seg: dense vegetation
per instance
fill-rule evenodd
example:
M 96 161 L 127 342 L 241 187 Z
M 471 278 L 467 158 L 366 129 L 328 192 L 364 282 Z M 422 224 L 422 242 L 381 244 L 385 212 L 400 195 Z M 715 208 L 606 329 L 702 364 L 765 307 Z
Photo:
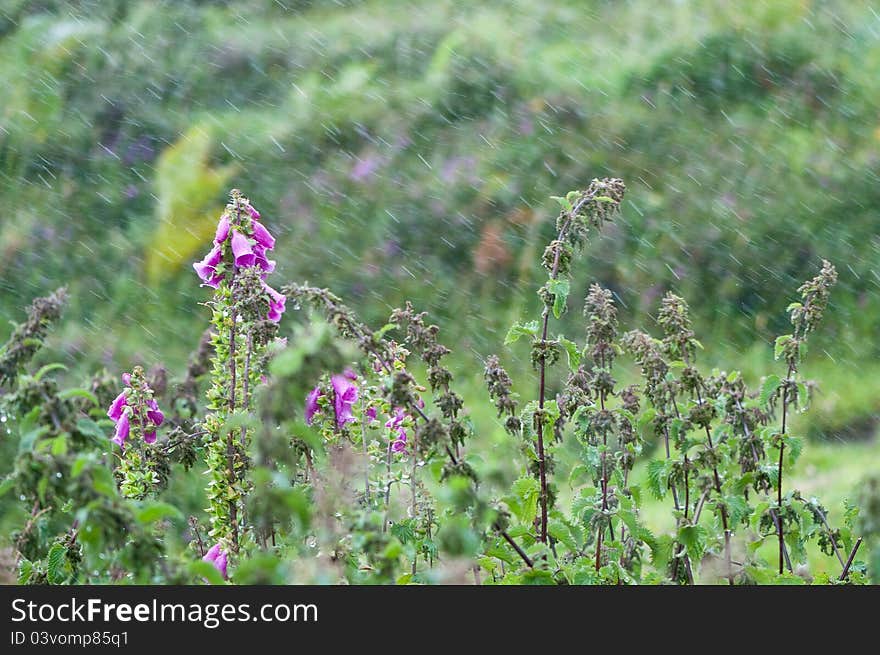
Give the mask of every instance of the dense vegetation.
M 649 327 L 667 290 L 690 301 L 694 329 L 710 347 L 700 356 L 708 377 L 713 366 L 738 368 L 747 387 L 761 390 L 776 336 L 789 332 L 784 309 L 824 258 L 836 264 L 837 285 L 802 368 L 820 383 L 810 414 L 795 419 L 796 431 L 819 440 L 807 446 L 797 475 L 824 498 L 837 525 L 855 519 L 843 511 L 845 497 L 876 508 L 876 466 L 878 347 L 875 336 L 880 309 L 877 222 L 880 19 L 861 3 L 782 1 L 737 8 L 726 3 L 566 2 L 238 2 L 234 3 L 83 2 L 6 2 L 0 11 L 0 79 L 7 91 L 0 112 L 0 195 L 6 211 L 0 225 L 0 316 L 19 323 L 30 300 L 67 285 L 65 316 L 27 371 L 33 376 L 47 362 L 62 361 L 70 372 L 50 371 L 69 388 L 106 366 L 88 393 L 118 385 L 120 372 L 164 363 L 171 378 L 168 399 L 187 381 L 190 396 L 176 421 L 194 421 L 203 409 L 202 371 L 185 366 L 206 325 L 192 317 L 206 297 L 193 282 L 190 264 L 205 254 L 230 185 L 248 189 L 277 237 L 277 280 L 309 280 L 344 297 L 368 325 L 379 327 L 407 300 L 428 311 L 455 348 L 450 360 L 483 461 L 479 473 L 500 491 L 520 476 L 508 460 L 523 456 L 482 404 L 481 372 L 511 323 L 540 315 L 541 253 L 554 236 L 555 194 L 605 175 L 623 177 L 629 186 L 618 217 L 588 242 L 570 281 L 570 298 L 584 298 L 593 282 L 612 293 L 620 325 Z M 184 515 L 206 507 L 198 473 L 172 482 Z M 506 364 L 517 389 L 533 388 L 529 353 L 515 346 Z M 637 380 L 639 369 L 631 358 L 621 358 L 618 391 Z M 584 320 L 574 311 L 560 316 L 560 332 L 582 336 Z M 647 501 L 642 513 L 653 530 L 668 529 L 655 505 Z M 3 534 L 22 524 L 18 508 L 3 504 Z M 68 439 L 106 439 L 103 426 L 89 424 Z M 11 462 L 21 442 L 3 441 L 4 461 Z M 332 338 L 313 326 L 305 339 L 308 344 Z M 560 454 L 560 469 L 574 469 L 577 454 Z M 562 378 L 550 381 L 549 399 L 565 389 Z M 633 472 L 641 481 L 650 477 L 646 458 Z M 878 530 L 863 512 L 860 534 Z M 165 517 L 147 513 L 144 531 Z M 72 446 L 55 443 L 60 458 Z

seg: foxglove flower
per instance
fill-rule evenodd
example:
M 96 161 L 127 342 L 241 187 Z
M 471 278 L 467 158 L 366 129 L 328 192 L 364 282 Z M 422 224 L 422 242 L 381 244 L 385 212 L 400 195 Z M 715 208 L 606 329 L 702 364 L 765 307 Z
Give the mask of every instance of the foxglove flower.
M 213 249 L 208 253 L 202 261 L 193 264 L 193 267 L 197 274 L 204 284 L 213 288 L 217 288 L 222 278 L 217 272 L 216 268 L 222 259 L 222 247 L 216 244 Z
M 107 411 L 107 416 L 117 423 L 112 441 L 124 449 L 126 440 L 129 438 L 133 424 L 136 431 L 136 436 L 142 436 L 146 443 L 151 444 L 156 441 L 156 430 L 164 421 L 164 415 L 153 397 L 153 393 L 146 381 L 141 368 L 136 366 L 134 375 L 127 373 L 123 374 L 122 379 L 126 387 L 113 401 Z
M 130 421 L 127 413 L 123 412 L 116 424 L 116 429 L 112 441 L 124 449 L 125 442 L 128 438 L 130 433 Z
M 253 236 L 257 243 L 267 250 L 272 250 L 275 245 L 275 239 L 261 223 L 255 222 L 253 224 Z
M 161 426 L 164 421 L 164 415 L 159 408 L 158 405 L 154 399 L 147 400 L 148 411 L 146 412 L 149 420 L 156 426 Z
M 371 406 L 365 412 L 366 416 L 370 423 L 371 423 L 377 420 L 377 409 Z
M 305 407 L 305 418 L 308 425 L 312 424 L 314 415 L 319 411 L 318 399 L 323 393 L 319 387 L 316 387 L 307 395 Z
M 263 281 L 263 289 L 268 294 L 270 299 L 269 306 L 269 311 L 266 318 L 270 321 L 279 322 L 285 310 L 286 296 L 278 292 Z
M 356 421 L 352 414 L 352 408 L 358 398 L 358 389 L 352 380 L 343 374 L 332 376 L 331 381 L 334 392 L 334 406 L 335 410 L 337 427 L 342 428 L 345 424 Z
M 221 549 L 221 545 L 217 543 L 209 549 L 203 557 L 203 561 L 211 563 L 221 574 L 225 580 L 228 578 L 227 567 L 228 569 L 228 563 L 227 554 Z
M 392 442 L 391 447 L 392 452 L 399 453 L 406 453 L 407 440 L 407 436 L 406 432 L 402 427 L 398 431 L 397 438 Z
M 235 265 L 241 268 L 252 266 L 255 264 L 256 258 L 254 254 L 250 243 L 246 236 L 236 230 L 232 230 L 231 245 Z
M 224 214 L 222 215 L 217 227 L 215 235 L 214 244 L 218 246 L 225 242 L 229 235 L 230 227 L 230 222 L 228 216 Z
M 108 417 L 115 421 L 120 419 L 127 404 L 125 391 L 123 391 L 113 401 L 107 413 Z

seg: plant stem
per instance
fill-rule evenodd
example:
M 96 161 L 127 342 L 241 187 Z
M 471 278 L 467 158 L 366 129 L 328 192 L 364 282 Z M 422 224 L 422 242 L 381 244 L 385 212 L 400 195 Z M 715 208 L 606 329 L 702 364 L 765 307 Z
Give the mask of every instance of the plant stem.
M 368 507 L 371 503 L 370 482 L 370 462 L 368 456 L 366 430 L 365 398 L 362 397 L 361 404 L 362 452 L 363 450 L 364 464 L 365 497 Z
M 857 552 L 862 542 L 862 537 L 859 537 L 852 550 L 847 561 L 839 578 L 842 581 L 846 579 L 849 573 L 849 570 L 853 562 Z
M 539 474 L 541 490 L 540 502 L 541 508 L 541 526 L 538 539 L 543 543 L 547 542 L 548 502 L 548 491 L 546 473 L 545 453 L 543 429 L 543 419 L 537 425 L 537 435 Z M 561 245 L 572 219 L 595 194 L 590 194 L 585 196 L 572 208 L 557 235 L 557 241 L 560 242 L 554 253 L 554 259 L 549 279 L 557 279 L 560 261 Z M 542 417 L 545 404 L 546 376 L 546 360 L 541 356 L 540 365 L 540 377 L 538 405 Z M 546 344 L 548 332 L 550 311 L 545 305 L 542 317 L 543 321 L 541 341 L 542 345 Z
M 741 415 L 743 430 L 747 439 L 751 442 L 751 433 L 746 420 L 744 410 L 738 397 L 735 400 L 737 408 Z M 776 527 L 778 533 L 781 528 L 779 516 L 774 508 L 770 508 L 769 513 Z M 791 573 L 793 569 L 787 549 L 783 543 L 783 553 L 787 568 Z M 754 444 L 750 442 L 753 460 L 756 466 L 760 463 L 760 459 Z M 841 564 L 843 564 L 842 559 L 838 556 L 841 560 Z
M 529 568 L 533 568 L 533 562 L 515 541 L 508 535 L 506 531 L 502 530 L 501 529 L 500 534 L 507 542 L 517 553 L 520 557 L 526 564 Z
M 237 320 L 234 291 L 232 291 L 235 275 L 234 269 L 230 283 L 230 305 L 232 312 L 229 339 L 229 357 L 230 379 L 228 406 L 230 415 L 235 411 L 236 391 L 236 371 L 237 367 L 236 356 L 236 336 Z M 228 469 L 227 476 L 230 487 L 234 486 L 236 479 L 234 463 L 234 439 L 231 429 L 227 435 L 227 465 Z M 229 509 L 232 531 L 232 550 L 237 553 L 239 546 L 238 539 L 237 500 L 229 500 Z
M 781 516 L 783 489 L 783 469 L 785 442 L 784 442 L 787 424 L 787 417 L 789 386 L 791 383 L 791 377 L 794 371 L 794 363 L 789 363 L 788 371 L 786 377 L 783 387 L 782 398 L 782 417 L 780 441 L 778 468 L 777 505 L 780 515 L 780 520 L 777 521 L 777 530 L 779 546 L 779 563 L 778 567 L 780 576 L 783 572 L 783 564 L 785 547 L 784 542 L 784 528 L 781 520 Z

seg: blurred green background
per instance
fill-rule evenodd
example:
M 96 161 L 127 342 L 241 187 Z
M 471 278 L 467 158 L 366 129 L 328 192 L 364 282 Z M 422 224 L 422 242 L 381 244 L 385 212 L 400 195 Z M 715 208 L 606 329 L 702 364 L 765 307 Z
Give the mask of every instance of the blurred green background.
M 73 303 L 43 359 L 61 359 L 76 372 L 161 362 L 178 371 L 207 323 L 206 298 L 189 265 L 205 253 L 229 187 L 242 188 L 279 238 L 276 280 L 304 280 L 330 287 L 376 325 L 407 297 L 430 313 L 456 351 L 455 367 L 465 399 L 481 402 L 480 357 L 497 350 L 511 320 L 536 315 L 540 254 L 553 229 L 554 203 L 548 199 L 602 176 L 622 177 L 629 187 L 621 218 L 591 245 L 575 270 L 575 300 L 594 279 L 616 292 L 624 327 L 653 326 L 650 316 L 665 289 L 673 289 L 693 305 L 706 363 L 740 367 L 751 381 L 773 369 L 771 339 L 786 330 L 785 307 L 824 257 L 835 263 L 841 275 L 826 322 L 813 344 L 806 372 L 822 382 L 816 405 L 800 427 L 814 438 L 797 475 L 834 506 L 855 493 L 863 476 L 880 469 L 877 428 L 880 411 L 880 219 L 880 14 L 862 2 L 787 0 L 745 2 L 503 1 L 304 0 L 197 2 L 2 0 L 0 4 L 0 314 L 2 339 L 32 297 L 67 283 Z M 506 353 L 515 378 L 527 381 L 526 352 Z M 581 338 L 584 329 L 576 307 L 565 317 L 565 334 Z M 489 412 L 473 418 L 490 432 L 495 426 Z

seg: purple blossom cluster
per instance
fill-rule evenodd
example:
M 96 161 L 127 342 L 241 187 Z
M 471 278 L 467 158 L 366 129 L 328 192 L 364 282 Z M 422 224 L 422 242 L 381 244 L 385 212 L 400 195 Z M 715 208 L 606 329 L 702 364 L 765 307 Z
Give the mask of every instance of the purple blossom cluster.
M 211 251 L 199 262 L 193 264 L 194 269 L 204 285 L 216 289 L 225 279 L 227 256 L 231 255 L 233 267 L 246 268 L 256 266 L 261 269 L 261 278 L 263 289 L 269 298 L 269 310 L 266 319 L 278 323 L 285 310 L 286 297 L 267 284 L 264 279 L 275 269 L 276 261 L 267 258 L 267 253 L 275 248 L 275 239 L 260 221 L 260 213 L 245 200 L 242 200 L 250 216 L 249 229 L 244 222 L 241 226 L 234 226 L 227 212 L 222 215 L 217 227 Z
M 331 376 L 331 384 L 333 392 L 333 405 L 335 422 L 337 429 L 341 429 L 344 425 L 357 421 L 351 410 L 358 399 L 357 375 L 349 368 L 344 373 Z M 407 441 L 407 434 L 404 424 L 410 416 L 403 409 L 398 407 L 385 425 L 391 433 L 391 450 L 396 453 L 406 453 Z M 315 415 L 321 412 L 320 398 L 324 396 L 324 391 L 320 386 L 316 386 L 307 395 L 305 405 L 305 417 L 307 425 L 312 425 Z M 365 415 L 370 423 L 378 420 L 378 410 L 372 406 L 365 410 Z
M 136 391 L 132 385 L 131 373 L 124 373 L 122 379 L 125 388 L 112 402 L 107 413 L 108 417 L 116 422 L 115 431 L 112 441 L 124 449 L 126 440 L 129 438 L 132 422 L 141 429 L 145 443 L 151 444 L 155 442 L 157 437 L 156 430 L 164 421 L 164 415 L 152 397 L 152 392 L 144 382 Z
M 337 428 L 341 429 L 346 424 L 356 421 L 351 410 L 358 399 L 358 388 L 356 384 L 357 376 L 351 369 L 347 369 L 341 374 L 331 376 L 331 385 L 333 390 L 334 412 Z M 318 400 L 325 392 L 317 385 L 308 395 L 306 399 L 305 416 L 307 424 L 311 425 L 315 414 L 321 410 Z

